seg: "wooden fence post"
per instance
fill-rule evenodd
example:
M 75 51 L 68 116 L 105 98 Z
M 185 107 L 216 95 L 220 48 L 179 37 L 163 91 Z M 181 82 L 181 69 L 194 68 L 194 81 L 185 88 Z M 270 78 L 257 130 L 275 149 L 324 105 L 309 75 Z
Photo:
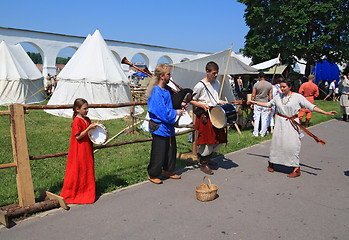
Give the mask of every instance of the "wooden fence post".
M 17 185 L 19 204 L 22 207 L 28 205 L 35 204 L 35 198 L 30 165 L 29 158 L 27 140 L 25 124 L 24 115 L 24 110 L 23 106 L 19 104 L 9 106 L 10 115 L 11 131 L 12 146 L 14 163 L 16 164 L 16 175 Z

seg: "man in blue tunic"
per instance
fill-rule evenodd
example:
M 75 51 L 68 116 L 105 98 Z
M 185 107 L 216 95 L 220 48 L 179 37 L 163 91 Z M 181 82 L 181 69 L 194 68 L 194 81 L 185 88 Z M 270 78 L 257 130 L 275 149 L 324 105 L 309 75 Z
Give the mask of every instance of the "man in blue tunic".
M 176 154 L 177 150 L 176 143 L 174 125 L 176 120 L 176 116 L 184 113 L 184 109 L 176 110 L 173 107 L 170 93 L 166 86 L 169 82 L 171 76 L 169 67 L 165 64 L 160 64 L 155 69 L 153 78 L 148 87 L 147 93 L 148 97 L 148 110 L 150 119 L 149 126 L 149 130 L 152 135 L 152 146 L 149 165 L 147 169 L 149 175 L 148 180 L 154 183 L 158 184 L 162 183 L 162 180 L 158 178 L 160 175 L 166 178 L 177 179 L 182 178 L 178 175 L 173 173 L 176 162 Z

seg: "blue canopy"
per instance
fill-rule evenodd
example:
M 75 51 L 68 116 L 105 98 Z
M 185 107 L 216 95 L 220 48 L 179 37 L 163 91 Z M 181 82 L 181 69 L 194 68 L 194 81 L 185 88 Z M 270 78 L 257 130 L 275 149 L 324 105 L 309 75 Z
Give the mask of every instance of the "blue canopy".
M 140 76 L 143 80 L 144 77 L 147 77 L 147 75 L 141 72 L 137 72 L 132 75 Z
M 323 60 L 322 63 L 320 62 L 316 64 L 311 73 L 315 75 L 315 84 L 319 85 L 318 84 L 321 79 L 323 82 L 329 80 L 329 82 L 332 82 L 335 78 L 337 81 L 336 80 L 336 85 L 338 84 L 339 80 L 339 70 L 338 66 L 335 63 L 331 62 L 326 61 L 328 60 Z

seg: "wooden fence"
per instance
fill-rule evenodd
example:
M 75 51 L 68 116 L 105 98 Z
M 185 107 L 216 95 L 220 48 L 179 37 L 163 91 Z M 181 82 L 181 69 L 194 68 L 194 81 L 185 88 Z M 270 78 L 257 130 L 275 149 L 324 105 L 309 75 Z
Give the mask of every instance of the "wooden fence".
M 11 168 L 16 168 L 16 177 L 18 194 L 19 206 L 22 207 L 35 204 L 35 198 L 30 164 L 30 160 L 34 160 L 64 156 L 68 154 L 68 152 L 56 153 L 34 156 L 29 156 L 27 139 L 24 115 L 30 110 L 41 109 L 66 109 L 73 108 L 73 105 L 27 105 L 15 104 L 9 106 L 7 111 L 0 111 L 0 115 L 10 115 L 10 121 L 11 135 L 13 154 L 13 162 L 10 163 L 0 164 L 0 169 Z M 143 102 L 134 102 L 115 104 L 89 104 L 89 108 L 108 108 L 131 107 L 130 114 L 132 121 L 132 126 L 134 123 L 134 107 L 138 105 L 146 105 L 146 102 L 142 101 Z M 153 138 L 147 138 L 145 139 L 139 139 L 114 143 L 104 145 L 94 146 L 94 149 L 99 149 L 124 145 L 129 144 L 151 141 Z M 192 156 L 196 155 L 197 150 L 195 144 L 193 144 L 193 152 L 188 154 Z M 175 135 L 187 134 L 194 131 L 193 128 Z

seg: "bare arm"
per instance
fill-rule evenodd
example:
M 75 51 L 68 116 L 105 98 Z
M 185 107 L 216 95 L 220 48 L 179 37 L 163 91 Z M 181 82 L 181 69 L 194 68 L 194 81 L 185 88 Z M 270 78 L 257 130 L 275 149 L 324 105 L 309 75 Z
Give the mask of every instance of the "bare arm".
M 189 102 L 191 103 L 190 104 L 194 105 L 193 106 L 202 108 L 206 111 L 208 111 L 210 108 L 208 104 L 206 104 L 193 100 Z
M 326 115 L 333 115 L 338 113 L 335 111 L 331 111 L 327 112 L 321 109 L 316 106 L 315 106 L 313 110 L 313 111 Z
M 252 104 L 256 104 L 263 107 L 267 107 L 267 102 L 259 102 L 251 100 L 252 101 L 247 101 L 247 103 L 248 105 L 252 103 Z
M 255 100 L 256 93 L 256 89 L 253 89 L 252 91 L 251 100 Z
M 98 124 L 98 123 L 102 123 L 102 121 L 97 121 L 99 122 L 96 122 L 92 124 L 91 124 L 83 131 L 75 136 L 77 140 L 81 140 L 90 130 L 96 128 Z
M 271 89 L 269 93 L 269 100 L 272 100 L 273 98 L 273 89 Z
M 256 89 L 253 88 L 252 90 L 251 101 L 251 102 L 254 101 L 256 94 Z M 251 109 L 254 109 L 253 103 L 251 104 L 250 102 L 251 106 L 250 105 Z

